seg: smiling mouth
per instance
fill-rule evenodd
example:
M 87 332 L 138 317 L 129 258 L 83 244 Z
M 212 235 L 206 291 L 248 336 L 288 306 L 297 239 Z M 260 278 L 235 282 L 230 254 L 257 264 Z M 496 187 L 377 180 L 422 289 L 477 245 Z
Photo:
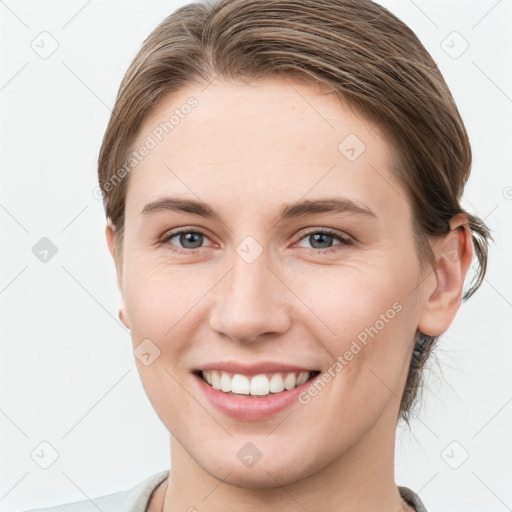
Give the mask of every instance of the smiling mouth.
M 245 396 L 264 397 L 286 392 L 300 386 L 313 379 L 321 372 L 317 370 L 263 373 L 251 376 L 241 374 L 222 370 L 197 370 L 192 372 L 199 377 L 211 387 L 217 391 L 221 391 L 229 395 L 240 396 Z

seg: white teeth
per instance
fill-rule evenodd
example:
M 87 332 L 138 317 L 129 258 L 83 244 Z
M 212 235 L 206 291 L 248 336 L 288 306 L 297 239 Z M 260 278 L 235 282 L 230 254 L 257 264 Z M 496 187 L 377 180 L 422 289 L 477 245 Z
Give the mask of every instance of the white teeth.
M 294 374 L 293 373 L 289 373 L 286 377 L 284 381 L 284 385 L 285 389 L 289 390 L 294 388 L 296 385 L 296 378 Z
M 231 392 L 239 394 L 250 394 L 250 383 L 249 378 L 243 375 L 239 374 L 235 374 L 232 379 L 231 384 Z
M 220 387 L 221 391 L 225 392 L 229 392 L 232 391 L 232 385 L 230 377 L 225 372 L 221 372 Z
M 242 394 L 246 395 L 265 396 L 271 393 L 278 393 L 286 390 L 290 390 L 305 383 L 310 378 L 310 371 L 300 372 L 292 372 L 284 374 L 279 373 L 267 374 L 261 374 L 250 377 L 240 374 L 233 374 L 228 372 L 217 370 L 202 371 L 202 378 L 215 389 L 228 393 Z
M 279 374 L 273 374 L 270 380 L 270 391 L 274 393 L 277 393 L 285 390 L 284 386 L 282 376 Z
M 211 379 L 212 383 L 211 384 L 214 390 L 219 390 L 221 389 L 221 384 L 219 372 L 215 370 L 214 370 L 212 371 L 211 372 Z
M 306 382 L 309 377 L 309 372 L 301 372 L 298 378 L 297 379 L 296 385 L 298 386 L 301 385 Z
M 270 391 L 270 384 L 268 378 L 264 375 L 258 375 L 251 378 L 250 391 L 250 395 L 257 395 L 261 396 L 268 395 Z

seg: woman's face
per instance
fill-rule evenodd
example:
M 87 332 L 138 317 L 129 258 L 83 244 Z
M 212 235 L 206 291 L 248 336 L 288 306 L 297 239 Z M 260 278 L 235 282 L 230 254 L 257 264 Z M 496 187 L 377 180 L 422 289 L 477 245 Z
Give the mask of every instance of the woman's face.
M 379 448 L 392 459 L 397 416 L 422 307 L 422 276 L 414 245 L 411 208 L 404 189 L 390 173 L 392 150 L 377 128 L 313 86 L 275 79 L 247 85 L 216 81 L 207 87 L 189 86 L 161 102 L 145 122 L 133 147 L 143 157 L 129 175 L 122 265 L 118 268 L 124 319 L 130 329 L 142 383 L 159 417 L 193 462 L 212 476 L 243 486 L 273 486 L 296 480 L 351 459 L 351 464 L 368 464 Z M 238 386 L 236 394 L 214 389 L 196 374 L 206 367 L 227 371 L 221 386 Z M 294 387 L 293 368 L 321 372 L 298 389 L 266 394 L 269 385 Z M 256 374 L 269 374 L 256 380 L 252 390 L 264 397 L 242 394 Z

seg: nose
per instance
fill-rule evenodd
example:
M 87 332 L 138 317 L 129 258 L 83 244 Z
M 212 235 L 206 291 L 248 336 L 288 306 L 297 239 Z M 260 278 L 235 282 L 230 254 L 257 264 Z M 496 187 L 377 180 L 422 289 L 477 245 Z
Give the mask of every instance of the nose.
M 285 285 L 276 275 L 276 271 L 268 267 L 269 261 L 264 252 L 256 260 L 249 263 L 237 254 L 234 255 L 232 267 L 227 276 L 219 282 L 215 288 L 214 301 L 210 316 L 210 328 L 218 333 L 226 335 L 236 342 L 249 343 L 262 338 L 265 333 L 267 339 L 270 334 L 276 335 L 284 333 L 291 325 L 287 302 L 286 304 L 287 290 Z

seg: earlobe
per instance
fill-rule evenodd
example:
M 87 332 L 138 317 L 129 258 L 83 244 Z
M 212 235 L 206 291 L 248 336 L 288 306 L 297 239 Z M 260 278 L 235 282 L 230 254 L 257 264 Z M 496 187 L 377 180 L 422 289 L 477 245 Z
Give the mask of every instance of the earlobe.
M 123 297 L 121 296 L 121 306 L 118 312 L 118 316 L 123 325 L 129 329 L 130 329 L 130 327 L 127 315 Z
M 458 214 L 451 219 L 450 224 L 451 231 L 434 243 L 433 249 L 437 265 L 425 281 L 423 303 L 418 326 L 419 331 L 429 336 L 437 336 L 445 332 L 451 324 L 460 306 L 463 292 L 465 278 L 473 257 L 473 246 L 471 234 L 465 214 Z

